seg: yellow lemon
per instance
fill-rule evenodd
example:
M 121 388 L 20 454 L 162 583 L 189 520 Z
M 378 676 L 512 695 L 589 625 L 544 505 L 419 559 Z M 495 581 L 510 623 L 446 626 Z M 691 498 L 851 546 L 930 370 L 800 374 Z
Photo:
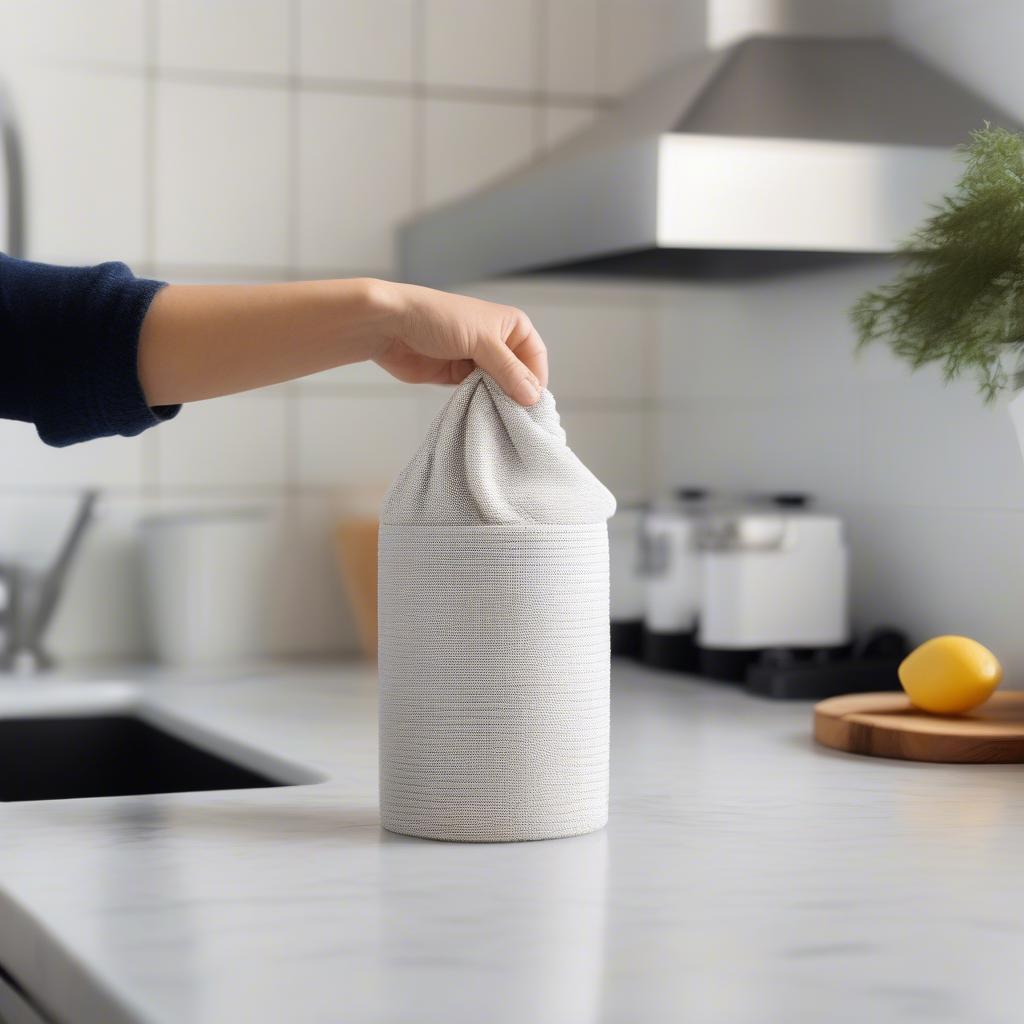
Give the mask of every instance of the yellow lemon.
M 911 652 L 899 666 L 898 677 L 912 703 L 920 709 L 941 714 L 955 714 L 968 711 L 988 699 L 1002 680 L 1003 670 L 995 655 L 981 644 L 967 637 L 948 635 L 930 639 Z

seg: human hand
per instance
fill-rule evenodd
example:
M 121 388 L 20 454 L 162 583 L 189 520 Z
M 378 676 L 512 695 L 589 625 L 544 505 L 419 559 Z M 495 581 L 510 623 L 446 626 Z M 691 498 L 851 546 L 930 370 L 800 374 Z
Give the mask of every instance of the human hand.
M 380 339 L 370 358 L 402 382 L 419 383 L 460 384 L 477 366 L 487 372 L 511 398 L 523 405 L 533 405 L 548 382 L 547 352 L 544 344 L 526 314 L 516 308 L 418 286 L 375 282 L 380 285 L 378 300 L 387 313 L 382 322 Z

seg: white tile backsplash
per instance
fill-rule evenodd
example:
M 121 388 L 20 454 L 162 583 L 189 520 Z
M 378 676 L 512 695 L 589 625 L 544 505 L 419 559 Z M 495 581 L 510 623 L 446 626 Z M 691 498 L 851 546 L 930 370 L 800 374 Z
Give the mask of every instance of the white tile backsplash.
M 30 256 L 70 263 L 122 258 L 151 274 L 181 282 L 256 281 L 292 276 L 395 272 L 393 225 L 419 204 L 437 203 L 485 183 L 588 123 L 607 84 L 606 0 L 344 0 L 90 0 L 0 0 L 0 66 L 13 92 L 27 152 Z M 52 642 L 59 658 L 139 657 L 147 651 L 138 587 L 138 518 L 159 510 L 272 502 L 282 512 L 272 645 L 279 654 L 331 654 L 355 649 L 355 633 L 335 569 L 331 541 L 335 487 L 385 486 L 415 450 L 450 389 L 402 385 L 373 364 L 360 364 L 248 396 L 190 405 L 177 420 L 135 439 L 109 439 L 61 450 L 44 448 L 27 425 L 0 423 L 0 556 L 48 561 L 80 488 L 97 485 L 106 491 L 101 514 L 55 624 Z M 643 405 L 653 346 L 649 294 L 630 285 L 511 280 L 474 289 L 533 313 L 552 346 L 553 381 L 573 447 L 621 494 L 642 490 L 648 482 L 652 433 Z M 657 18 L 657 36 L 667 23 L 663 8 L 647 3 L 635 15 Z
M 584 305 L 540 301 L 529 303 L 528 312 L 535 327 L 544 340 L 549 352 L 550 386 L 557 399 L 583 399 L 595 396 L 611 399 L 627 399 L 639 404 L 647 402 L 650 386 L 650 344 L 655 332 L 656 319 L 652 310 L 642 305 L 621 303 L 588 303 Z
M 666 0 L 347 0 L 92 0 L 39 0 L 31 5 L 0 0 L 0 50 L 23 128 L 29 184 L 31 256 L 73 263 L 117 258 L 171 268 L 177 280 L 273 278 L 290 266 L 292 273 L 392 273 L 394 224 L 419 200 L 432 205 L 479 186 L 591 123 L 599 97 L 623 92 L 700 43 L 708 30 L 702 6 Z M 944 390 L 932 373 L 911 376 L 880 347 L 854 358 L 845 311 L 859 292 L 889 273 L 886 265 L 869 264 L 794 278 L 673 288 L 519 280 L 475 286 L 477 294 L 526 308 L 549 345 L 553 387 L 573 449 L 621 496 L 646 492 L 652 484 L 701 483 L 723 490 L 810 489 L 847 516 L 853 545 L 856 614 L 863 625 L 889 620 L 919 631 L 971 630 L 1024 662 L 1014 645 L 1024 472 L 1004 409 L 981 408 L 969 383 Z M 328 492 L 347 483 L 384 485 L 409 457 L 449 391 L 401 385 L 371 363 L 328 371 L 286 389 L 191 406 L 176 421 L 137 439 L 110 439 L 62 450 L 46 449 L 25 424 L 0 424 L 0 554 L 47 560 L 67 518 L 74 490 L 93 484 L 111 491 L 55 624 L 54 645 L 64 656 L 136 655 L 144 651 L 135 575 L 137 517 L 153 507 L 284 498 L 273 645 L 283 654 L 352 651 L 355 637 L 333 562 L 330 534 L 336 511 Z M 950 54 L 918 3 L 893 23 L 939 59 Z M 37 503 L 31 516 L 13 510 L 20 496 Z M 729 12 L 717 4 L 712 31 Z
M 1024 667 L 1024 648 L 1012 615 L 1022 602 L 1019 579 L 1024 523 L 1024 465 L 1003 403 L 986 409 L 970 379 L 947 386 L 933 367 L 913 374 L 879 345 L 857 355 L 847 312 L 859 293 L 893 273 L 891 263 L 874 263 L 739 285 L 688 285 L 662 297 L 652 385 L 657 399 L 653 476 L 661 488 L 691 483 L 726 492 L 791 489 L 809 491 L 845 519 L 851 551 L 854 620 L 860 630 L 886 623 L 907 629 L 915 642 L 942 632 L 965 633 L 991 645 L 1008 665 Z
M 854 556 L 852 564 L 855 621 L 862 628 L 880 624 L 895 624 L 907 629 L 916 641 L 945 633 L 968 635 L 991 647 L 1006 667 L 1010 681 L 1015 679 L 1024 665 L 1024 635 L 1020 628 L 1020 610 L 1024 605 L 1024 515 L 1021 510 L 997 511 L 874 504 L 845 508 Z
M 173 421 L 162 426 L 158 436 L 157 480 L 162 488 L 194 487 L 215 489 L 261 487 L 281 489 L 287 481 L 288 397 L 277 389 L 267 394 L 254 393 L 189 404 Z
M 864 372 L 879 373 L 878 352 L 867 352 L 864 358 L 855 358 L 855 335 L 846 313 L 861 292 L 883 279 L 890 265 L 873 260 L 857 266 L 736 283 L 684 283 L 665 296 L 659 308 L 663 338 L 655 384 L 657 399 L 666 402 L 711 395 L 756 397 L 806 391 L 853 394 Z M 885 366 L 883 376 L 892 380 L 892 366 Z M 896 380 L 907 376 L 900 370 Z
M 124 67 L 141 68 L 145 57 L 146 7 L 141 0 L 53 0 L 0 0 L 0 67 L 6 69 L 23 62 L 69 62 L 118 65 Z
M 328 488 L 361 483 L 387 485 L 415 452 L 421 438 L 421 421 L 416 398 L 410 393 L 367 397 L 338 397 L 304 393 L 298 400 L 298 480 L 301 485 Z
M 862 450 L 860 445 L 861 409 L 859 402 L 801 396 L 727 401 L 713 398 L 689 400 L 683 408 L 667 410 L 658 415 L 656 461 L 666 487 L 705 486 L 730 495 L 787 491 L 806 492 L 828 506 L 843 500 L 857 500 L 863 496 Z
M 549 148 L 573 136 L 592 124 L 599 115 L 597 111 L 587 108 L 546 106 L 543 112 L 543 143 L 545 148 Z
M 650 422 L 647 413 L 640 411 L 588 410 L 571 408 L 563 404 L 559 411 L 561 421 L 566 433 L 569 446 L 591 471 L 621 500 L 646 495 L 649 483 L 649 461 L 651 454 Z
M 272 278 L 290 264 L 295 271 L 388 273 L 394 266 L 392 228 L 418 197 L 434 204 L 480 185 L 586 126 L 597 114 L 585 101 L 629 88 L 696 44 L 703 26 L 693 8 L 666 0 L 524 0 L 498 5 L 459 0 L 154 2 L 155 85 L 138 75 L 146 58 L 146 10 L 141 0 L 99 0 L 88 5 L 42 0 L 31 7 L 0 2 L 0 45 L 23 127 L 30 189 L 29 239 L 32 256 L 62 261 L 149 260 L 175 268 L 175 279 Z M 1024 664 L 1017 636 L 1024 473 L 1004 409 L 983 410 L 968 384 L 944 391 L 932 373 L 912 377 L 881 348 L 854 359 L 845 311 L 860 291 L 886 275 L 888 266 L 868 265 L 787 279 L 667 288 L 512 280 L 474 288 L 480 295 L 526 307 L 549 344 L 554 392 L 573 448 L 621 497 L 646 492 L 652 483 L 699 483 L 723 490 L 807 488 L 847 517 L 854 554 L 855 612 L 860 625 L 892 621 L 923 634 L 944 629 L 970 632 Z M 449 391 L 400 385 L 374 365 L 329 370 L 285 390 L 192 406 L 176 421 L 137 440 L 111 439 L 63 450 L 45 449 L 26 425 L 0 424 L 0 554 L 45 562 L 64 527 L 75 489 L 94 484 L 110 491 L 54 627 L 53 645 L 64 657 L 136 656 L 145 652 L 136 573 L 138 516 L 154 507 L 292 496 L 284 502 L 272 642 L 281 654 L 352 651 L 356 638 L 334 565 L 330 534 L 337 511 L 328 492 L 347 483 L 384 485 L 409 457 Z M 291 70 L 314 81 L 295 90 L 246 84 L 245 75 L 286 76 Z M 37 502 L 31 516 L 11 511 L 19 494 Z M 32 65 L 33 58 L 77 62 L 74 68 Z M 416 95 L 417 66 L 428 93 Z
M 157 95 L 155 194 L 156 260 L 173 264 L 210 264 L 286 266 L 288 259 L 288 98 L 284 90 L 160 82 Z
M 996 123 L 1015 130 L 1024 118 L 1024 65 L 1019 58 L 1018 44 L 1024 30 L 1024 5 L 1006 0 L 943 0 L 938 6 L 931 0 L 891 0 L 884 5 L 883 26 L 899 44 L 909 48 L 930 64 L 945 71 L 975 93 L 988 108 L 987 117 Z
M 0 65 L 21 125 L 27 165 L 29 256 L 61 262 L 119 259 L 167 270 L 176 280 L 242 280 L 350 272 L 386 274 L 394 270 L 392 226 L 417 201 L 432 205 L 479 186 L 587 126 L 603 98 L 626 91 L 711 36 L 730 38 L 747 28 L 849 32 L 886 23 L 900 38 L 1012 111 L 1020 105 L 1020 62 L 1012 60 L 1021 11 L 995 0 L 949 0 L 938 18 L 926 0 L 768 4 L 666 0 L 94 0 L 0 0 Z M 468 286 L 478 295 L 526 308 L 550 345 L 553 386 L 572 448 L 622 497 L 681 482 L 724 490 L 805 488 L 845 515 L 853 554 L 854 612 L 859 627 L 888 622 L 909 628 L 916 639 L 942 631 L 966 632 L 993 646 L 1011 669 L 1024 667 L 1019 611 L 1024 604 L 1024 470 L 1004 408 L 984 409 L 968 383 L 945 389 L 932 371 L 912 375 L 880 346 L 855 356 L 846 311 L 859 293 L 891 272 L 886 262 L 730 285 L 511 280 Z M 107 439 L 62 450 L 44 448 L 28 425 L 0 423 L 0 556 L 48 562 L 71 513 L 75 490 L 96 485 L 108 492 L 53 628 L 53 648 L 63 658 L 136 657 L 146 652 L 137 569 L 139 515 L 184 505 L 275 501 L 282 509 L 272 644 L 280 654 L 328 654 L 354 650 L 355 635 L 333 561 L 334 487 L 385 484 L 410 457 L 449 390 L 400 385 L 373 364 L 333 369 L 287 388 L 185 408 L 179 419 L 137 439 Z
M 901 384 L 871 387 L 866 393 L 864 428 L 864 494 L 883 495 L 891 503 L 952 508 L 1024 509 L 1024 470 L 1020 448 L 1004 402 L 984 406 L 972 382 L 965 381 L 946 386 L 937 372 L 927 372 Z
M 615 95 L 620 95 L 651 76 L 666 59 L 660 0 L 604 0 L 605 33 L 609 44 L 602 49 L 601 80 L 602 91 Z M 637 3 L 643 4 L 655 17 L 634 18 Z
M 29 250 L 37 259 L 68 263 L 92 263 L 115 258 L 135 264 L 145 256 L 145 88 L 140 78 L 117 74 L 100 74 L 46 67 L 31 70 L 14 81 L 14 113 L 22 129 L 28 211 L 26 222 Z
M 594 96 L 600 92 L 599 66 L 599 33 L 601 0 L 550 0 L 544 5 L 543 54 L 543 86 L 546 92 Z
M 157 56 L 160 67 L 235 72 L 285 74 L 289 69 L 289 0 L 156 0 L 157 24 Z
M 530 91 L 538 86 L 536 33 L 540 10 L 537 0 L 502 0 L 498 3 L 475 0 L 421 0 L 424 4 L 424 80 L 431 85 L 452 85 Z
M 534 122 L 531 108 L 521 105 L 445 100 L 428 100 L 424 102 L 425 144 L 423 178 L 423 194 L 427 205 L 439 204 L 489 183 L 529 158 L 534 150 Z
M 413 210 L 413 98 L 405 97 L 348 96 L 325 94 L 304 94 L 299 102 L 298 255 L 301 266 L 383 274 L 391 271 L 394 265 L 394 236 L 396 224 Z
M 0 419 L 0 480 L 5 488 L 82 488 L 90 486 L 109 488 L 136 488 L 142 484 L 143 460 L 148 438 L 102 438 L 89 443 L 63 448 L 54 448 L 43 445 L 33 425 Z
M 347 0 L 341 3 L 336 0 L 299 0 L 299 70 L 303 75 L 368 81 L 411 83 L 414 75 L 414 36 L 415 0 Z
M 334 544 L 334 530 L 337 518 L 335 503 L 330 496 L 308 495 L 291 500 L 282 511 L 280 541 L 275 556 L 273 573 L 275 584 L 271 595 L 270 624 L 270 646 L 277 656 L 335 656 L 355 653 L 358 648 L 357 634 L 351 609 L 341 581 Z
M 675 0 L 603 0 L 604 29 L 606 42 L 602 48 L 601 87 L 604 92 L 620 95 L 652 77 L 678 56 L 704 47 L 705 14 L 700 4 L 680 4 Z

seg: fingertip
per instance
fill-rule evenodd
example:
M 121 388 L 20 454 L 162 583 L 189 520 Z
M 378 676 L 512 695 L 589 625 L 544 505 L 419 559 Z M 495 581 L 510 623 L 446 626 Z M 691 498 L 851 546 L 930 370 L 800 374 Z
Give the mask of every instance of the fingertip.
M 517 351 L 517 355 L 532 373 L 541 387 L 546 389 L 549 379 L 548 354 L 544 343 L 538 332 L 533 329 L 526 343 Z
M 513 389 L 511 397 L 520 404 L 527 407 L 535 405 L 539 400 L 541 396 L 541 390 L 537 383 L 530 377 L 523 377 Z

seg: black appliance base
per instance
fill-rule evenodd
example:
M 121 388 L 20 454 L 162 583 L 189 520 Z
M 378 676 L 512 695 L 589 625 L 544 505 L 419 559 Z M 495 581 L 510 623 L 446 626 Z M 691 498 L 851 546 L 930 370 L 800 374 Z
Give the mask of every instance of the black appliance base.
M 612 656 L 638 659 L 642 656 L 644 628 L 642 620 L 633 620 L 631 621 L 612 621 L 610 625 L 610 643 Z
M 746 680 L 749 692 L 769 698 L 788 700 L 819 700 L 850 693 L 896 690 L 901 689 L 897 671 L 901 660 L 872 659 L 839 661 L 829 663 L 797 662 L 787 665 L 756 664 L 749 669 Z
M 701 676 L 720 681 L 739 683 L 744 681 L 748 668 L 762 656 L 762 650 L 733 650 L 698 647 L 696 672 Z
M 662 633 L 645 630 L 643 634 L 642 661 L 653 667 L 682 672 L 695 672 L 697 665 L 695 639 L 695 631 L 679 633 Z

